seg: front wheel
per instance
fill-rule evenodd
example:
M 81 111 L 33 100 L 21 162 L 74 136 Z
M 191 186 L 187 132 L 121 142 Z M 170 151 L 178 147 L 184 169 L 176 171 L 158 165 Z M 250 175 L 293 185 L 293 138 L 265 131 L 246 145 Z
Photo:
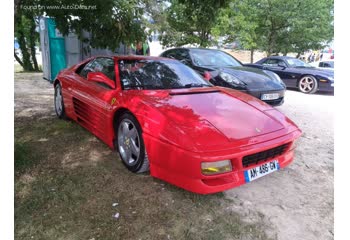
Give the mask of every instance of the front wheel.
M 316 92 L 318 88 L 318 84 L 316 78 L 310 75 L 308 75 L 303 77 L 302 77 L 299 82 L 298 85 L 299 90 L 304 93 L 311 94 L 315 93 Z
M 120 118 L 118 122 L 117 133 L 117 145 L 120 157 L 124 165 L 131 171 L 135 173 L 140 173 L 145 172 L 149 170 L 149 163 L 142 136 L 141 128 L 137 120 L 134 116 L 129 113 L 124 113 Z
M 60 83 L 58 83 L 55 87 L 54 100 L 55 110 L 57 117 L 61 119 L 65 119 L 67 118 L 65 112 L 64 104 L 63 100 L 62 89 Z

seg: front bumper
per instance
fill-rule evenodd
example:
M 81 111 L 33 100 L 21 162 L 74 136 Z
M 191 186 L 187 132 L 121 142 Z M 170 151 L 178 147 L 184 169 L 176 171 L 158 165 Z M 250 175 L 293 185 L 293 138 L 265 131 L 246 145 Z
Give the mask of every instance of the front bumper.
M 334 82 L 319 82 L 318 90 L 322 92 L 334 92 Z
M 284 136 L 261 143 L 243 147 L 237 147 L 231 150 L 213 152 L 199 153 L 187 151 L 161 141 L 148 135 L 144 135 L 145 144 L 150 162 L 150 171 L 152 176 L 163 180 L 192 192 L 203 194 L 209 194 L 224 191 L 241 185 L 246 183 L 244 171 L 253 167 L 258 166 L 265 162 L 273 160 L 278 160 L 281 168 L 285 167 L 292 162 L 294 156 L 294 152 L 292 148 L 292 142 L 301 135 L 301 131 L 297 130 Z M 279 146 L 284 144 L 289 144 L 287 149 L 283 154 L 247 167 L 242 166 L 242 157 L 263 151 Z M 234 171 L 226 173 L 209 176 L 201 174 L 201 162 L 220 161 L 218 160 L 230 159 Z

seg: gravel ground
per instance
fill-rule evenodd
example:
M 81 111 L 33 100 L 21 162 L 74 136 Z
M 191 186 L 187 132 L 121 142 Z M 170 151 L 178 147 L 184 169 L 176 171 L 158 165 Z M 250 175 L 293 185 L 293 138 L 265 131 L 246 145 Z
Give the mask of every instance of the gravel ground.
M 334 147 L 333 116 L 334 96 L 322 94 L 307 95 L 294 91 L 287 91 L 284 105 L 276 108 L 288 116 L 302 129 L 303 133 L 298 146 L 294 162 L 287 168 L 255 181 L 224 193 L 226 198 L 233 200 L 231 208 L 241 216 L 242 220 L 249 222 L 256 222 L 259 218 L 267 228 L 265 233 L 273 239 L 287 240 L 323 240 L 334 239 L 333 233 L 334 209 L 333 181 L 334 163 Z M 29 74 L 17 73 L 15 77 L 15 118 L 22 117 L 39 116 L 39 118 L 52 118 L 54 114 L 53 107 L 53 90 L 52 85 L 42 79 L 42 74 Z
M 334 96 L 323 94 L 306 95 L 296 91 L 287 90 L 285 104 L 276 108 L 289 117 L 302 129 L 303 133 L 296 151 L 296 155 L 293 163 L 285 169 L 235 189 L 226 192 L 227 196 L 241 203 L 232 207 L 248 220 L 253 219 L 256 214 L 263 214 L 266 221 L 271 224 L 272 231 L 269 233 L 281 240 L 293 239 L 314 240 L 334 239 L 334 231 L 333 227 L 334 217 L 334 197 L 333 193 L 334 171 L 334 135 L 333 126 Z

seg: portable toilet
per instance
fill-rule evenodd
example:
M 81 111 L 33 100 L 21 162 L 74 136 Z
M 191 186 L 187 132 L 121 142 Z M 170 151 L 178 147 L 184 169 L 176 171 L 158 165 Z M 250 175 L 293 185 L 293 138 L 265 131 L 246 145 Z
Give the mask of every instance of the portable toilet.
M 62 35 L 56 28 L 56 24 L 54 19 L 46 17 L 41 17 L 39 21 L 40 37 L 40 41 L 42 53 L 43 74 L 43 78 L 52 82 L 55 78 L 59 71 L 67 67 L 66 61 L 65 50 L 65 39 Z

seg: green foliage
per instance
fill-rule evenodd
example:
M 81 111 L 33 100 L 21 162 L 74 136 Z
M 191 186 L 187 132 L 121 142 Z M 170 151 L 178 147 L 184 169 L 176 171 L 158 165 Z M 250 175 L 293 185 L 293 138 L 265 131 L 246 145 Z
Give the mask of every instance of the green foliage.
M 18 8 L 16 12 L 14 20 L 15 24 L 15 30 L 14 34 L 18 41 L 22 55 L 22 59 L 20 59 L 16 52 L 14 54 L 16 59 L 20 64 L 23 67 L 24 71 L 39 71 L 39 66 L 38 66 L 35 54 L 35 47 L 39 40 L 39 34 L 35 30 L 36 26 L 35 17 L 35 13 L 31 11 L 23 11 L 22 9 Z
M 227 36 L 229 41 L 236 40 L 240 41 L 244 48 L 253 50 L 256 49 L 267 51 L 268 55 L 281 52 L 285 54 L 289 52 L 295 52 L 300 53 L 309 49 L 319 49 L 325 44 L 333 39 L 333 1 L 325 0 L 313 1 L 315 0 L 291 0 L 287 1 L 281 0 L 232 0 L 228 8 L 221 11 L 218 23 L 213 32 L 217 35 L 221 34 Z
M 220 9 L 227 7 L 229 0 L 173 0 L 170 7 L 167 10 L 167 16 L 168 28 L 163 30 L 161 40 L 163 45 L 168 46 L 181 46 L 187 44 L 198 44 L 204 48 L 212 43 L 211 32 L 216 23 Z
M 29 6 L 38 6 L 35 14 L 40 15 L 45 14 L 55 19 L 57 28 L 66 36 L 69 32 L 74 32 L 83 40 L 83 31 L 90 32 L 92 38 L 90 43 L 92 47 L 108 48 L 113 49 L 118 48 L 120 43 L 132 43 L 145 38 L 145 33 L 142 25 L 143 19 L 143 1 L 139 0 L 106 0 L 102 1 L 88 0 L 72 1 L 74 0 L 27 0 L 26 3 Z M 57 10 L 55 6 L 61 7 Z

